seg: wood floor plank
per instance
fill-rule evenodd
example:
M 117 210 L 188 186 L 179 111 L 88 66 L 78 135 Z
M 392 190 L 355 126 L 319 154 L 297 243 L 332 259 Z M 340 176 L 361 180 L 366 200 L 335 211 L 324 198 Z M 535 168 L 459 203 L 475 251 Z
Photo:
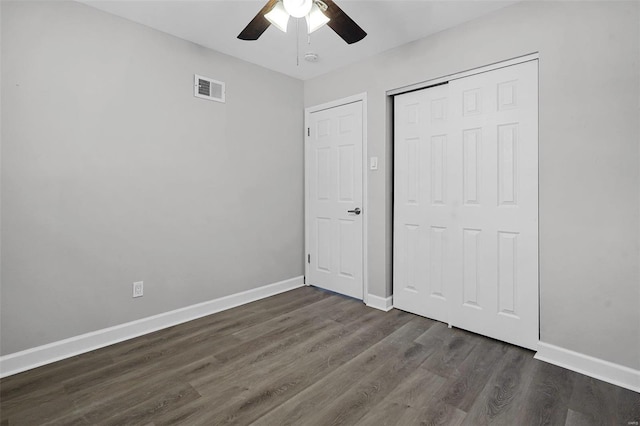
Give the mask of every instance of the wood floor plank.
M 569 409 L 568 408 L 567 413 L 566 420 L 564 424 L 566 426 L 601 426 L 605 424 L 596 423 L 593 418 L 585 414 Z
M 560 367 L 547 363 L 539 361 L 534 362 L 533 380 L 529 387 L 527 396 L 521 410 L 521 414 L 519 420 L 519 424 L 533 425 L 547 425 L 551 426 L 565 424 L 567 415 L 567 407 L 571 397 L 573 389 L 573 382 L 576 374 Z
M 359 301 L 351 298 L 347 298 L 347 301 L 350 302 L 347 307 L 340 312 L 336 314 L 331 317 L 332 320 L 343 324 L 347 324 L 352 322 L 356 320 L 363 315 L 365 315 L 371 308 L 367 306 Z
M 26 425 L 37 425 L 46 423 L 55 420 L 63 414 L 73 412 L 75 408 L 72 399 L 65 394 L 61 386 L 57 388 L 49 389 L 49 392 L 39 392 L 26 402 L 9 400 L 7 404 L 3 403 L 0 412 L 3 419 L 20 419 L 20 422 L 14 421 L 10 423 L 20 423 Z
M 618 418 L 621 424 L 624 425 L 636 426 L 640 425 L 640 393 L 634 392 L 633 391 L 621 388 L 617 388 L 617 397 L 618 401 L 617 404 Z
M 178 421 L 185 421 L 192 425 L 226 422 L 239 422 L 236 411 L 246 411 L 239 418 L 247 417 L 247 411 L 268 410 L 267 404 L 280 400 L 279 393 L 295 390 L 304 385 L 305 377 L 316 377 L 318 367 L 308 355 L 322 352 L 339 342 L 346 343 L 344 337 L 358 331 L 363 332 L 370 327 L 375 328 L 385 318 L 378 312 L 369 312 L 350 327 L 336 324 L 290 349 L 292 353 L 274 362 L 267 358 L 256 356 L 260 361 L 247 365 L 232 364 L 224 367 L 227 371 L 204 379 L 193 381 L 207 399 L 212 398 L 218 400 L 225 398 L 227 403 L 221 408 L 215 405 L 204 413 L 197 408 L 197 402 L 176 412 L 174 417 L 165 417 L 166 425 Z M 320 368 L 329 368 L 340 359 L 320 359 Z M 304 367 L 302 371 L 296 360 L 303 360 Z M 223 384 L 226 382 L 235 384 L 231 389 Z M 226 392 L 219 392 L 222 388 Z
M 362 302 L 310 287 L 304 287 L 16 375 L 0 379 L 0 426 L 11 425 L 206 425 L 219 424 L 290 425 L 335 424 L 384 425 L 538 425 L 628 425 L 640 420 L 640 394 L 535 360 L 532 352 L 397 310 L 385 313 L 365 306 Z
M 461 425 L 465 421 L 467 414 L 461 410 L 446 403 L 440 398 L 433 398 L 431 404 L 418 410 L 415 417 L 409 417 L 408 415 L 413 413 L 408 413 L 399 420 L 406 423 L 398 423 L 400 424 L 415 425 L 422 425 L 437 426 L 435 425 L 457 426 Z
M 57 426 L 61 425 L 68 426 L 91 426 L 93 425 L 82 417 L 78 417 L 74 415 L 72 415 L 63 418 L 59 418 L 55 420 L 50 422 L 42 423 L 42 426 Z
M 79 394 L 69 394 L 75 405 L 75 414 L 84 418 L 93 424 L 100 423 L 108 423 L 107 419 L 115 418 L 119 420 L 124 413 L 128 413 L 140 411 L 140 407 L 146 407 L 154 404 L 158 400 L 164 405 L 177 401 L 186 401 L 201 397 L 189 384 L 180 379 L 176 380 L 172 378 L 170 374 L 150 374 L 147 378 L 128 381 L 120 381 L 117 386 L 109 386 L 107 391 L 101 392 L 100 390 Z
M 386 425 L 409 424 L 416 424 L 422 410 L 429 406 L 432 399 L 441 391 L 446 379 L 436 375 L 423 368 L 418 368 L 404 380 L 385 398 L 356 423 L 358 426 L 371 425 Z
M 388 360 L 381 366 L 368 375 L 359 380 L 354 386 L 342 395 L 331 404 L 312 417 L 307 419 L 309 425 L 349 425 L 354 424 L 374 408 L 403 380 L 413 373 L 420 363 L 429 355 L 420 344 L 413 343 L 401 356 Z
M 0 401 L 4 401 L 19 402 L 21 398 L 30 398 L 35 397 L 42 393 L 50 393 L 52 386 L 57 386 L 61 381 L 95 370 L 96 366 L 113 365 L 113 360 L 111 354 L 107 353 L 98 354 L 94 351 L 89 353 L 76 356 L 41 367 L 30 370 L 0 381 Z
M 317 303 L 310 307 L 303 314 L 290 313 L 277 317 L 273 320 L 265 322 L 243 330 L 239 333 L 234 333 L 233 337 L 243 339 L 242 343 L 235 345 L 231 345 L 225 350 L 216 353 L 216 358 L 224 362 L 230 360 L 234 360 L 252 350 L 280 340 L 296 333 L 302 332 L 308 328 L 321 325 L 331 320 L 331 314 L 340 311 L 345 304 L 349 304 L 349 300 L 337 298 L 335 299 L 330 298 Z
M 573 411 L 581 414 L 581 419 L 588 424 L 615 425 L 620 423 L 618 417 L 616 395 L 617 397 L 617 390 L 615 386 L 593 378 L 585 376 L 578 376 L 575 380 L 573 391 L 568 407 Z
M 233 336 L 245 341 L 255 339 L 273 331 L 277 329 L 283 329 L 290 325 L 300 324 L 301 321 L 309 321 L 321 319 L 329 319 L 336 315 L 341 314 L 345 308 L 353 307 L 353 304 L 361 304 L 353 300 L 334 295 L 311 304 L 306 305 L 298 309 L 292 310 L 277 316 L 273 316 L 259 323 L 233 333 Z
M 286 425 L 295 425 L 307 420 L 308 413 L 316 412 L 342 396 L 349 389 L 361 378 L 372 371 L 377 369 L 387 360 L 397 356 L 419 335 L 430 325 L 426 322 L 419 322 L 411 321 L 377 343 L 362 352 L 351 360 L 334 370 L 318 381 L 256 421 L 255 425 L 269 425 L 273 424 Z
M 298 361 L 309 352 L 314 352 L 319 348 L 337 344 L 343 337 L 348 336 L 378 317 L 377 313 L 372 312 L 362 317 L 358 322 L 346 326 L 336 323 L 312 323 L 317 325 L 318 329 L 310 333 L 297 333 L 284 342 L 287 346 L 285 351 L 278 350 L 281 346 L 281 342 L 276 341 L 271 344 L 276 347 L 256 348 L 259 352 L 249 352 L 246 357 L 227 360 L 219 370 L 210 375 L 205 375 L 190 382 L 201 394 L 211 394 L 217 392 L 227 383 L 235 385 L 239 383 L 238 377 L 244 382 L 253 383 L 257 380 L 261 380 L 264 376 L 290 366 Z
M 248 424 L 314 383 L 333 369 L 337 368 L 368 348 L 373 341 L 379 341 L 410 320 L 406 316 L 397 314 L 380 316 L 376 312 L 374 321 L 370 322 L 365 326 L 334 337 L 319 345 L 310 346 L 300 353 L 301 363 L 297 365 L 289 365 L 279 370 L 271 370 L 268 375 L 241 382 L 248 390 L 245 400 L 239 404 L 234 404 L 212 414 L 210 419 L 211 423 L 220 425 L 233 423 Z
M 458 368 L 475 346 L 481 339 L 477 335 L 458 329 L 452 328 L 447 333 L 447 337 L 440 346 L 437 352 L 426 361 L 423 367 L 437 375 L 444 377 L 452 377 L 460 375 Z M 428 336 L 418 339 L 423 341 L 430 337 Z
M 190 385 L 186 384 L 177 386 L 166 381 L 164 389 L 154 392 L 150 392 L 150 397 L 126 410 L 117 412 L 109 416 L 102 415 L 100 411 L 95 412 L 93 411 L 84 416 L 95 424 L 98 422 L 106 426 L 117 426 L 125 424 L 137 425 L 153 421 L 153 419 L 173 410 L 182 405 L 190 401 L 200 398 L 200 396 Z M 108 420 L 102 420 L 106 416 Z M 115 411 L 110 410 L 111 414 Z
M 458 370 L 459 374 L 455 375 L 449 380 L 443 388 L 443 394 L 442 398 L 444 403 L 457 408 L 465 412 L 468 412 L 489 379 L 493 375 L 496 364 L 502 360 L 506 353 L 509 347 L 507 344 L 489 339 L 483 339 L 474 347 L 464 361 L 459 365 Z
M 468 425 L 517 425 L 521 404 L 525 401 L 526 390 L 530 383 L 532 378 L 531 372 L 534 365 L 533 352 L 513 346 L 509 349 L 473 405 L 467 415 L 463 424 Z
M 273 371 L 281 362 L 288 366 L 295 361 L 295 356 L 290 359 L 278 357 L 281 355 L 287 355 L 289 350 L 298 345 L 309 344 L 338 331 L 341 326 L 334 324 L 328 328 L 325 323 L 310 324 L 315 328 L 309 328 L 299 333 L 294 334 L 286 339 L 275 340 L 263 347 L 256 347 L 254 351 L 247 352 L 246 356 L 236 358 L 226 364 L 214 358 L 217 363 L 213 368 L 201 369 L 193 373 L 185 374 L 185 378 L 195 385 L 198 390 L 202 390 L 206 393 L 208 388 L 207 398 L 219 400 L 229 399 L 235 396 L 242 396 L 249 390 L 244 384 L 259 380 L 267 373 Z M 273 360 L 278 359 L 279 363 Z
M 81 407 L 46 424 L 47 425 L 68 425 L 72 424 L 85 425 L 130 425 L 153 424 L 150 420 L 199 398 L 198 394 L 189 385 L 173 383 L 165 383 L 164 386 L 152 388 L 145 392 L 138 389 L 132 389 L 128 394 L 136 396 L 131 400 L 112 398 L 108 401 L 103 401 L 99 403 Z
M 102 395 L 112 396 L 117 395 L 119 391 L 133 383 L 154 380 L 168 369 L 178 369 L 177 374 L 183 366 L 189 364 L 194 358 L 199 359 L 212 352 L 207 349 L 211 343 L 201 345 L 188 346 L 176 345 L 167 350 L 154 350 L 134 356 L 128 361 L 122 361 L 106 368 L 98 368 L 93 372 L 80 375 L 72 379 L 63 382 L 65 392 L 73 397 L 76 404 L 83 405 Z
M 454 329 L 450 328 L 445 324 L 439 321 L 427 320 L 432 322 L 430 327 L 420 336 L 414 341 L 425 346 L 430 346 L 432 345 L 439 348 L 444 344 L 444 342 L 450 338 Z

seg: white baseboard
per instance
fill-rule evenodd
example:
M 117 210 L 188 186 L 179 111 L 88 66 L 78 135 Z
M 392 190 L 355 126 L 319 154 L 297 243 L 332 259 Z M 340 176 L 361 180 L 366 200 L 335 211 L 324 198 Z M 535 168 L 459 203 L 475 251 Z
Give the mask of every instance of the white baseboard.
M 373 308 L 381 310 L 387 312 L 393 309 L 393 300 L 392 296 L 385 298 L 380 297 L 372 294 L 367 294 L 367 300 L 366 305 Z
M 570 350 L 547 343 L 539 342 L 538 347 L 538 351 L 533 358 L 543 361 L 592 377 L 636 392 L 640 392 L 640 371 L 627 367 Z
M 73 337 L 22 351 L 0 357 L 0 377 L 5 377 L 110 345 L 199 318 L 300 287 L 304 286 L 304 277 L 300 276 L 286 280 L 201 303 L 130 322 Z

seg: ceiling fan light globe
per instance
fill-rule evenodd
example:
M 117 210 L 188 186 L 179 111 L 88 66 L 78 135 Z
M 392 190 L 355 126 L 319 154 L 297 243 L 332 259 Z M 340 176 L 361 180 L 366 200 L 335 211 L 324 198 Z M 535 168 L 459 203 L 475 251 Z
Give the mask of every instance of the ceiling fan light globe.
M 278 1 L 271 11 L 270 11 L 263 16 L 272 24 L 282 31 L 286 33 L 289 19 L 289 14 L 286 10 L 282 2 Z
M 296 18 L 300 18 L 305 16 L 309 13 L 312 8 L 313 4 L 313 0 L 283 0 L 285 10 L 292 16 Z
M 330 20 L 321 10 L 318 6 L 314 3 L 310 11 L 306 16 L 307 27 L 308 29 L 308 34 L 310 34 L 323 26 L 329 22 Z

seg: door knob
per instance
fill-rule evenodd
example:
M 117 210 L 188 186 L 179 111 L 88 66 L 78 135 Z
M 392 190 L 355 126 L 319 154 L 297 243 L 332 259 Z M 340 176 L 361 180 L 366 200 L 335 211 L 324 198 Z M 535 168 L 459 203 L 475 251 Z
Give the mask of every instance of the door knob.
M 359 215 L 361 213 L 361 209 L 358 207 L 353 210 L 349 210 L 346 212 L 350 213 L 354 213 L 355 215 Z

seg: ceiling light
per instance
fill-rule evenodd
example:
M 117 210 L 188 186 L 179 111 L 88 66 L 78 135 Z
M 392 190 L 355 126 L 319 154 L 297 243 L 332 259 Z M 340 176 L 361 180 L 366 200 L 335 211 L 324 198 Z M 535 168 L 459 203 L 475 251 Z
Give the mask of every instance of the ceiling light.
M 296 18 L 300 18 L 303 17 L 309 13 L 311 9 L 313 4 L 313 0 L 283 0 L 285 10 L 292 16 Z
M 278 1 L 271 11 L 265 14 L 264 17 L 272 24 L 282 31 L 286 33 L 289 18 L 289 14 L 281 1 Z
M 330 20 L 321 10 L 318 5 L 314 3 L 310 11 L 306 16 L 306 20 L 308 29 L 308 33 L 310 34 L 329 22 Z

